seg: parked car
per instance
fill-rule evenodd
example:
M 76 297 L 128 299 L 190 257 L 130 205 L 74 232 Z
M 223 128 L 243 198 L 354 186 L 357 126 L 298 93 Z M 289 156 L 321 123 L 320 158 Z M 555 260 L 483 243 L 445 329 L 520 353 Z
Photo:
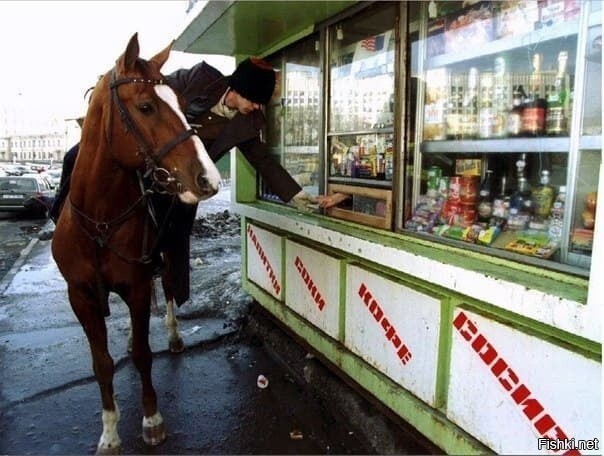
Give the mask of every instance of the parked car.
M 0 211 L 7 211 L 29 213 L 38 216 L 45 217 L 52 202 L 55 193 L 50 187 L 47 181 L 41 177 L 36 175 L 30 176 L 14 176 L 0 177 Z
M 52 168 L 47 170 L 46 169 L 45 173 L 51 185 L 55 190 L 59 188 L 62 173 L 62 169 L 60 168 Z

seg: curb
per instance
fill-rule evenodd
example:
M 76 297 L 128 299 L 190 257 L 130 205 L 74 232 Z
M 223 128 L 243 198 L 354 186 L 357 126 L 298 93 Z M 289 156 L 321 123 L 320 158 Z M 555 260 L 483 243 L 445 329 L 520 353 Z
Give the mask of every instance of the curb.
M 5 275 L 0 282 L 0 294 L 4 294 L 4 293 L 12 281 L 14 277 L 23 264 L 26 260 L 29 254 L 33 248 L 39 240 L 37 237 L 31 239 L 28 245 L 21 251 L 19 256 L 9 271 Z
M 29 243 L 20 253 L 19 257 L 15 261 L 13 265 L 0 281 L 0 294 L 4 294 L 4 293 L 21 267 L 25 262 L 30 253 L 39 240 L 38 236 L 40 232 L 51 229 L 54 224 L 49 218 L 47 221 L 36 235 L 31 239 Z

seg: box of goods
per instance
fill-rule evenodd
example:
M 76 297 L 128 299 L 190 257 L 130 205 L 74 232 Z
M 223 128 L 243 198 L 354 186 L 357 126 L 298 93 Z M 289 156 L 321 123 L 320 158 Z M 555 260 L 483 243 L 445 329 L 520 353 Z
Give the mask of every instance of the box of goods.
M 493 12 L 491 2 L 481 1 L 451 14 L 446 18 L 445 45 L 445 52 L 463 52 L 472 47 L 492 41 L 494 39 Z
M 413 231 L 422 232 L 431 232 L 434 227 L 438 224 L 439 218 L 443 205 L 443 198 L 432 198 L 425 196 L 421 196 L 411 217 L 405 224 L 405 228 Z
M 577 228 L 572 231 L 571 238 L 571 246 L 573 250 L 577 250 L 581 252 L 587 253 L 591 253 L 593 245 L 593 230 Z
M 524 230 L 517 233 L 516 238 L 505 246 L 505 249 L 530 256 L 534 256 L 542 258 L 550 258 L 556 250 L 557 246 L 551 242 L 547 233 L 545 232 L 534 230 Z
M 427 56 L 429 58 L 440 55 L 445 54 L 445 39 L 444 35 L 445 31 L 445 17 L 430 21 L 428 24 L 426 48 Z
M 571 20 L 577 17 L 579 12 L 580 6 L 578 0 L 539 0 L 539 27 L 545 27 Z
M 455 174 L 462 176 L 481 176 L 481 159 L 455 159 Z
M 495 30 L 494 34 L 497 39 L 509 36 L 521 35 L 527 33 L 532 32 L 539 23 L 539 5 L 537 0 L 506 0 L 501 2 L 496 2 L 495 23 Z

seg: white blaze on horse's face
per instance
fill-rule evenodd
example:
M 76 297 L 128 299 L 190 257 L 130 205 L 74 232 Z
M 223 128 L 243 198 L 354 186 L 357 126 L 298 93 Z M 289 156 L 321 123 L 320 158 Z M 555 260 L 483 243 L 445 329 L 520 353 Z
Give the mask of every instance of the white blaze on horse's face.
M 197 153 L 197 156 L 205 171 L 205 175 L 203 176 L 206 180 L 208 185 L 213 191 L 212 195 L 218 192 L 219 186 L 221 179 L 220 174 L 214 163 L 210 158 L 203 144 L 197 135 L 193 135 L 190 139 L 194 142 Z M 163 100 L 175 113 L 181 120 L 186 130 L 191 128 L 179 106 L 178 99 L 174 91 L 167 84 L 159 84 L 154 86 L 154 89 L 159 98 Z M 179 198 L 185 203 L 192 204 L 198 202 L 200 198 L 188 190 L 179 194 Z

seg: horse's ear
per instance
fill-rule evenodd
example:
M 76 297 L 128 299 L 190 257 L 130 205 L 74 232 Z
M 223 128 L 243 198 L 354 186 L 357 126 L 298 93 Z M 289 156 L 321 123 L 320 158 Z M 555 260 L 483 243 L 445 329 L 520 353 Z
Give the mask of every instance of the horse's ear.
M 124 53 L 118 60 L 118 65 L 121 60 L 124 66 L 123 70 L 126 71 L 134 69 L 135 62 L 137 61 L 139 55 L 139 51 L 138 34 L 134 33 L 130 40 Z
M 158 68 L 161 68 L 167 60 L 168 60 L 171 49 L 174 43 L 174 39 L 167 47 L 152 58 L 151 61 L 155 62 L 158 66 Z

